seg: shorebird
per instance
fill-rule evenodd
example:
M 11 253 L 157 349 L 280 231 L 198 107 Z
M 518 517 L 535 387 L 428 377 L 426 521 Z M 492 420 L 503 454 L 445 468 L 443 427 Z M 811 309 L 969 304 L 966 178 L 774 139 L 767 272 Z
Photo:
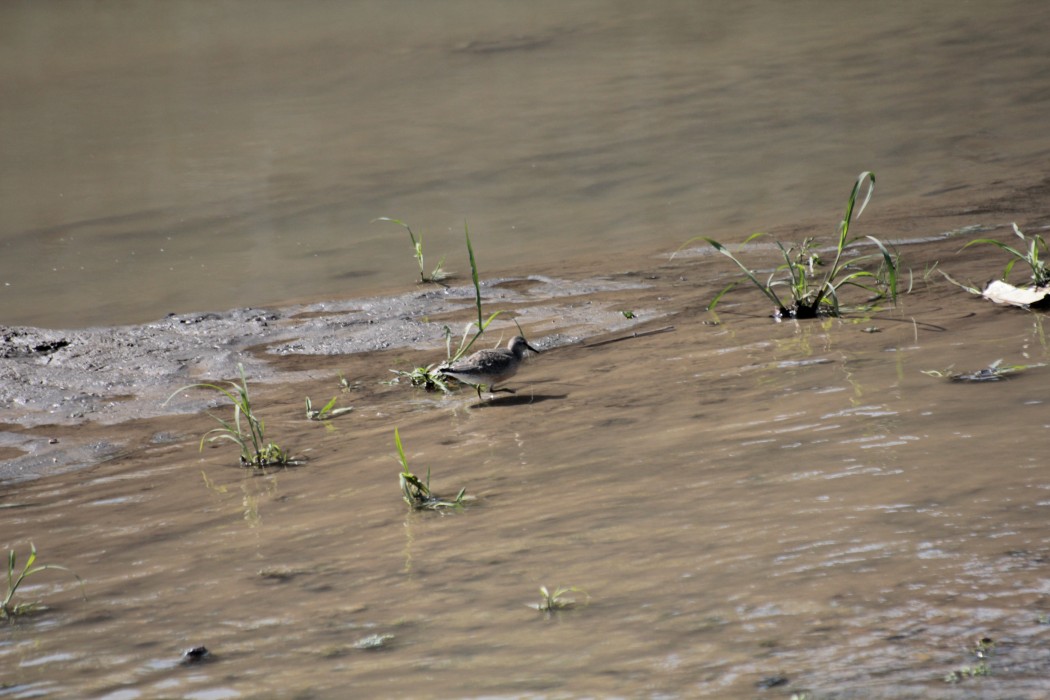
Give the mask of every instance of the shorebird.
M 496 385 L 515 375 L 524 359 L 526 351 L 540 352 L 532 346 L 521 336 L 514 336 L 508 343 L 506 348 L 483 349 L 450 366 L 438 369 L 440 373 L 472 386 L 477 390 L 479 400 L 481 397 L 482 387 L 487 387 L 490 393 L 501 391 L 514 392 L 510 389 L 496 389 Z

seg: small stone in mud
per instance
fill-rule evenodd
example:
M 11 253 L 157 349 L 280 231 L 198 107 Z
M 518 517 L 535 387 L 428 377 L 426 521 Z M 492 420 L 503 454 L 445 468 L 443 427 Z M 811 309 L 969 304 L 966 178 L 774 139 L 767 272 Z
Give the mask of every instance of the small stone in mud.
M 783 676 L 770 676 L 761 679 L 755 683 L 758 688 L 767 689 L 772 688 L 787 684 L 789 681 L 787 677 Z
M 196 646 L 185 650 L 182 655 L 183 663 L 189 664 L 201 661 L 210 656 L 210 652 L 205 646 L 201 645 L 202 646 Z

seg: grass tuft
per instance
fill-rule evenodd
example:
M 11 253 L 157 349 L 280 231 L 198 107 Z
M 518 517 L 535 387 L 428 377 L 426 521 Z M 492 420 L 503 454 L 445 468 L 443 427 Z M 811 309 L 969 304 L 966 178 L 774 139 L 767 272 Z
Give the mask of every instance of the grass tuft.
M 395 443 L 402 468 L 400 475 L 400 486 L 405 502 L 415 510 L 436 510 L 462 507 L 465 500 L 469 498 L 465 494 L 465 488 L 460 490 L 455 498 L 451 500 L 443 499 L 435 495 L 430 488 L 430 472 L 429 467 L 425 481 L 421 480 L 410 471 L 407 460 L 399 434 L 399 430 L 395 427 Z
M 451 276 L 443 268 L 444 258 L 441 259 L 437 265 L 428 276 L 425 271 L 426 269 L 423 250 L 423 238 L 421 234 L 417 237 L 408 224 L 400 220 L 387 217 L 380 217 L 373 220 L 372 223 L 382 221 L 396 224 L 407 230 L 413 247 L 413 255 L 417 262 L 420 276 L 420 283 L 439 283 Z
M 218 392 L 229 398 L 234 406 L 234 421 L 231 423 L 216 416 L 211 415 L 222 426 L 206 432 L 202 437 L 199 448 L 203 452 L 204 443 L 225 440 L 235 443 L 240 449 L 240 461 L 242 466 L 261 468 L 271 466 L 286 466 L 296 463 L 276 443 L 266 441 L 264 433 L 264 423 L 252 410 L 243 364 L 239 363 L 238 368 L 241 380 L 239 384 L 233 381 L 227 382 L 229 389 L 216 384 L 204 383 L 188 385 L 177 390 L 164 402 L 166 404 L 179 394 L 192 388 L 203 388 Z M 242 425 L 242 415 L 247 425 L 247 432 Z
M 1011 225 L 1015 234 L 1023 243 L 1022 250 L 993 239 L 983 238 L 973 240 L 966 244 L 963 249 L 979 244 L 992 245 L 1008 253 L 1011 258 L 1004 269 L 1001 278 L 1005 282 L 1016 264 L 1021 261 L 1030 269 L 1030 283 L 1036 287 L 1045 287 L 1050 285 L 1050 270 L 1047 266 L 1046 257 L 1050 255 L 1050 249 L 1044 239 L 1038 234 L 1026 235 L 1019 228 L 1015 222 Z
M 333 397 L 322 409 L 314 409 L 311 400 L 308 396 L 305 398 L 306 408 L 306 416 L 308 420 L 324 421 L 350 412 L 354 409 L 349 407 L 334 408 L 339 397 Z
M 86 593 L 84 593 L 84 583 L 80 576 L 68 568 L 54 564 L 36 565 L 37 551 L 34 544 L 30 542 L 30 554 L 21 571 L 16 576 L 17 566 L 17 556 L 15 550 L 9 550 L 7 565 L 7 592 L 4 598 L 0 603 L 0 619 L 6 619 L 31 612 L 39 608 L 40 604 L 36 602 L 14 604 L 13 599 L 18 589 L 26 578 L 43 571 L 51 569 L 65 571 L 71 574 L 77 579 L 86 600 Z
M 545 586 L 541 586 L 539 590 L 541 594 L 541 599 L 539 603 L 528 605 L 541 612 L 550 613 L 560 610 L 564 610 L 576 607 L 577 601 L 574 597 L 569 597 L 569 593 L 576 593 L 583 594 L 589 601 L 589 597 L 585 591 L 577 587 L 558 587 L 553 589 L 549 589 Z
M 437 370 L 439 364 L 433 363 L 424 367 L 420 366 L 410 371 L 400 370 L 389 370 L 397 376 L 389 383 L 395 384 L 403 380 L 408 381 L 411 386 L 418 387 L 430 392 L 437 391 L 444 393 L 452 393 L 443 376 Z
M 683 247 L 697 240 L 704 240 L 717 251 L 731 259 L 744 272 L 744 279 L 733 282 L 718 293 L 707 308 L 712 311 L 725 294 L 742 282 L 750 281 L 773 303 L 775 318 L 815 318 L 822 315 L 840 316 L 842 309 L 839 297 L 843 287 L 855 287 L 871 293 L 870 304 L 887 298 L 895 302 L 898 295 L 898 258 L 877 238 L 870 236 L 863 237 L 876 246 L 878 253 L 847 257 L 847 250 L 859 241 L 861 237 L 849 238 L 851 222 L 860 215 L 870 200 L 875 187 L 875 174 L 866 170 L 857 177 L 848 199 L 845 214 L 839 225 L 839 232 L 833 261 L 827 266 L 819 255 L 814 238 L 807 238 L 800 243 L 787 246 L 780 242 L 775 242 L 784 261 L 763 281 L 726 246 L 709 237 L 697 237 L 686 242 Z M 880 266 L 874 271 L 862 268 L 860 264 L 877 260 Z M 746 238 L 744 245 L 767 234 L 758 233 Z M 858 208 L 856 203 L 866 183 L 867 190 Z M 782 298 L 776 291 L 786 287 L 787 295 Z M 826 270 L 821 274 L 817 269 L 822 267 Z

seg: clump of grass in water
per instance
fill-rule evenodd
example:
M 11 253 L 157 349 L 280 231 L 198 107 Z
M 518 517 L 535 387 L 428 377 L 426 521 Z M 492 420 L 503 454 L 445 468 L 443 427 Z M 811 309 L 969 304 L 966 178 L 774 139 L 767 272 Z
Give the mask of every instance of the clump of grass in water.
M 776 243 L 785 261 L 769 275 L 765 282 L 760 281 L 750 269 L 724 245 L 711 238 L 701 237 L 690 239 L 683 247 L 697 240 L 704 240 L 718 251 L 732 260 L 745 273 L 745 280 L 735 281 L 722 290 L 708 306 L 708 310 L 714 309 L 723 296 L 743 281 L 751 281 L 774 305 L 774 317 L 813 318 L 822 315 L 837 316 L 841 314 L 839 291 L 846 286 L 857 287 L 873 294 L 872 302 L 887 298 L 896 302 L 898 261 L 880 240 L 872 236 L 864 236 L 879 248 L 879 253 L 852 257 L 847 261 L 843 260 L 844 252 L 861 238 L 849 238 L 850 225 L 855 217 L 859 217 L 872 196 L 875 183 L 875 175 L 868 170 L 858 176 L 848 199 L 845 215 L 840 223 L 838 240 L 834 259 L 823 275 L 817 273 L 816 268 L 823 265 L 812 238 L 807 238 L 801 244 L 785 247 L 780 241 Z M 880 268 L 874 272 L 858 268 L 859 263 L 881 258 Z M 790 306 L 786 305 L 775 290 L 786 286 L 791 298 Z M 869 185 L 863 202 L 856 208 L 858 196 L 865 182 Z M 744 240 L 746 244 L 766 234 L 757 233 Z
M 496 311 L 485 318 L 483 314 L 480 287 L 480 280 L 475 256 L 469 234 L 469 229 L 465 223 L 465 237 L 471 270 L 471 278 L 474 289 L 477 318 L 476 324 L 472 321 L 466 325 L 458 348 L 454 354 L 451 349 L 452 333 L 451 328 L 445 327 L 446 349 L 446 360 L 423 367 L 418 367 L 409 372 L 401 370 L 389 370 L 398 376 L 394 381 L 405 378 L 414 386 L 430 391 L 440 390 L 444 393 L 451 393 L 445 378 L 439 370 L 454 363 L 467 353 L 501 311 Z M 471 332 L 475 327 L 477 331 L 470 337 Z
M 417 367 L 411 371 L 397 370 L 389 370 L 397 376 L 389 383 L 397 383 L 403 380 L 407 380 L 411 386 L 418 387 L 430 392 L 437 391 L 444 393 L 452 393 L 443 376 L 436 371 L 439 364 L 433 363 L 424 367 Z
M 1001 279 L 1005 282 L 1017 262 L 1023 262 L 1031 271 L 1030 280 L 1032 285 L 1036 287 L 1045 287 L 1050 285 L 1050 270 L 1047 266 L 1045 257 L 1050 255 L 1050 249 L 1044 239 L 1039 234 L 1025 235 L 1014 222 L 1012 225 L 1015 235 L 1019 237 L 1024 244 L 1023 251 L 996 240 L 984 238 L 971 241 L 965 245 L 963 249 L 979 244 L 993 245 L 1008 253 L 1011 257 L 1003 272 Z
M 422 233 L 417 237 L 408 224 L 400 220 L 387 217 L 380 217 L 373 220 L 373 223 L 380 221 L 389 222 L 399 225 L 408 231 L 413 248 L 413 254 L 418 264 L 420 276 L 420 283 L 440 283 L 450 275 L 443 268 L 444 258 L 442 258 L 432 272 L 428 276 L 425 271 L 426 270 L 423 251 L 423 240 Z
M 177 395 L 192 388 L 203 388 L 218 392 L 229 398 L 234 406 L 234 422 L 230 423 L 216 416 L 211 416 L 222 425 L 205 433 L 200 440 L 200 450 L 203 451 L 204 443 L 225 440 L 235 443 L 240 449 L 240 461 L 242 466 L 260 468 L 271 466 L 286 466 L 296 463 L 278 445 L 265 439 L 263 421 L 254 414 L 252 410 L 243 363 L 238 363 L 238 369 L 241 379 L 240 384 L 233 381 L 227 382 L 231 389 L 214 384 L 204 383 L 188 385 L 177 390 L 166 400 L 165 405 Z M 247 433 L 242 426 L 242 415 L 248 427 Z
M 992 671 L 989 661 L 995 647 L 995 641 L 989 637 L 983 637 L 975 642 L 972 648 L 972 652 L 980 661 L 973 665 L 964 665 L 946 674 L 943 680 L 948 683 L 956 684 L 966 679 L 991 675 Z
M 308 420 L 324 421 L 350 412 L 354 409 L 350 407 L 333 408 L 339 397 L 333 397 L 322 409 L 314 409 L 310 398 L 307 396 L 305 400 L 306 406 L 306 416 Z
M 36 602 L 13 604 L 13 599 L 18 589 L 25 579 L 42 571 L 51 569 L 65 571 L 74 576 L 77 580 L 83 593 L 84 583 L 80 576 L 66 567 L 53 564 L 38 565 L 34 567 L 37 557 L 37 551 L 34 544 L 30 542 L 30 554 L 26 563 L 16 577 L 17 565 L 17 556 L 15 550 L 9 550 L 7 566 L 7 594 L 0 603 L 0 619 L 5 619 L 24 614 L 40 608 L 40 604 Z
M 586 592 L 577 587 L 558 587 L 553 589 L 549 589 L 545 586 L 541 586 L 539 590 L 542 596 L 540 602 L 528 605 L 541 612 L 551 613 L 560 610 L 565 610 L 575 607 L 577 600 L 567 595 L 571 593 L 580 593 L 589 598 Z
M 402 466 L 402 471 L 400 475 L 400 485 L 404 500 L 415 510 L 437 510 L 447 508 L 462 507 L 463 503 L 468 498 L 465 494 L 465 488 L 461 489 L 453 500 L 446 500 L 434 495 L 430 488 L 430 471 L 428 467 L 426 482 L 422 481 L 410 471 L 399 434 L 399 430 L 395 427 L 395 443 L 397 448 L 399 460 Z

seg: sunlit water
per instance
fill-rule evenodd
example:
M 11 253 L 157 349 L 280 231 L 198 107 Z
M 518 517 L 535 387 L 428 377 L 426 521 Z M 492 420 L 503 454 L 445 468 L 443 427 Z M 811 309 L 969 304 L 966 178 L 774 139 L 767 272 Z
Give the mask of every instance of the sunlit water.
M 399 289 L 417 274 L 407 233 L 392 224 L 369 223 L 380 215 L 405 219 L 423 234 L 427 273 L 446 255 L 445 268 L 462 275 L 469 271 L 461 233 L 469 222 L 483 270 L 525 273 L 565 258 L 597 259 L 611 251 L 669 249 L 700 233 L 738 241 L 751 232 L 837 212 L 855 175 L 866 168 L 878 172 L 883 200 L 987 183 L 1046 161 L 1046 6 L 1041 3 L 896 3 L 858 7 L 819 2 L 501 3 L 383 3 L 149 3 L 132 9 L 86 2 L 1 4 L 0 16 L 0 323 L 63 327 L 150 321 L 171 312 L 207 311 Z

